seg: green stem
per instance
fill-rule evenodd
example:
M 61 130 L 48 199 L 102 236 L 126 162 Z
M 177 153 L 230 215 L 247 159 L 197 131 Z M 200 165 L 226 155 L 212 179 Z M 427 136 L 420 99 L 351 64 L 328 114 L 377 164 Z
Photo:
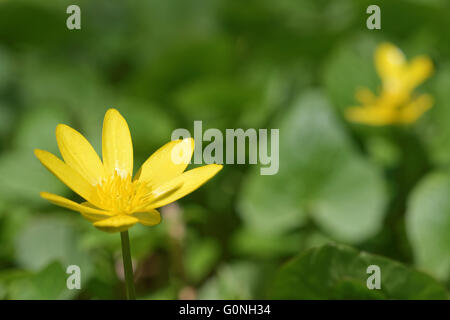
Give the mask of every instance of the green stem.
M 132 264 L 130 251 L 130 247 L 128 231 L 123 231 L 125 232 L 121 232 L 121 236 L 122 252 L 123 261 L 125 277 L 127 292 L 127 300 L 136 300 L 135 294 L 134 281 Z

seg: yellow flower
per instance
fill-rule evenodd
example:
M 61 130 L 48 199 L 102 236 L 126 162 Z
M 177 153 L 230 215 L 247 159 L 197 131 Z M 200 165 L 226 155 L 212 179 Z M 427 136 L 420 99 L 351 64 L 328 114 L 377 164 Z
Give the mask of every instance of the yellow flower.
M 425 94 L 417 96 L 413 94 L 414 89 L 427 79 L 433 73 L 433 66 L 430 58 L 423 56 L 419 56 L 414 58 L 408 63 L 400 49 L 389 43 L 384 43 L 378 46 L 375 55 L 375 64 L 377 72 L 381 79 L 382 85 L 380 96 L 376 96 L 367 88 L 358 89 L 356 93 L 356 99 L 363 105 L 360 107 L 352 107 L 346 110 L 346 117 L 350 120 L 355 122 L 378 126 L 393 124 L 406 124 L 413 123 L 426 111 L 432 106 L 433 101 L 431 95 Z
M 79 212 L 95 226 L 102 231 L 113 232 L 123 232 L 138 222 L 147 226 L 151 226 L 159 224 L 161 220 L 160 213 L 155 209 L 175 201 L 197 189 L 222 169 L 222 165 L 212 164 L 200 167 L 184 172 L 192 156 L 194 148 L 194 142 L 192 138 L 172 141 L 162 147 L 146 160 L 133 179 L 133 151 L 131 135 L 127 123 L 117 110 L 111 109 L 106 112 L 103 124 L 102 139 L 102 162 L 90 143 L 77 131 L 65 125 L 59 124 L 56 129 L 56 138 L 63 161 L 47 151 L 35 149 L 35 154 L 44 166 L 71 189 L 87 201 L 80 204 L 60 196 L 42 191 L 41 196 L 54 204 Z

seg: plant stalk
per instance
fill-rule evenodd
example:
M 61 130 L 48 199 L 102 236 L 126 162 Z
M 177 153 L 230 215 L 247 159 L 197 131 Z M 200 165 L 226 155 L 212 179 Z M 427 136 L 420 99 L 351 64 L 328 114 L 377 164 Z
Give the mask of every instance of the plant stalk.
M 124 270 L 127 293 L 127 300 L 136 300 L 135 293 L 134 280 L 132 264 L 131 256 L 130 251 L 130 245 L 128 231 L 125 231 L 121 233 L 122 254 Z

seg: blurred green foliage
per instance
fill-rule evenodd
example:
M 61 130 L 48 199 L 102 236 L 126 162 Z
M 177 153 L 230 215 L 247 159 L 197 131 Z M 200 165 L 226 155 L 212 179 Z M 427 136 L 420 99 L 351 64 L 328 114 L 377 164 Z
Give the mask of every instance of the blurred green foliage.
M 304 254 L 294 259 L 281 268 L 274 282 L 273 297 L 277 299 L 448 299 L 448 294 L 443 286 L 425 274 L 415 271 L 389 259 L 366 253 L 360 253 L 351 248 L 343 246 L 327 245 L 309 250 Z M 381 278 L 379 290 L 367 290 L 366 280 L 367 276 L 366 270 L 369 266 L 375 266 L 379 267 Z
M 58 154 L 54 131 L 57 123 L 65 123 L 81 131 L 100 152 L 102 116 L 109 107 L 117 107 L 129 123 L 135 150 L 136 167 L 168 139 L 175 128 L 193 129 L 193 120 L 203 120 L 203 128 L 280 128 L 280 172 L 274 176 L 261 176 L 256 165 L 228 165 L 208 184 L 176 204 L 162 209 L 163 224 L 150 228 L 136 225 L 130 232 L 138 297 L 143 299 L 352 298 L 410 299 L 447 298 L 450 285 L 450 44 L 450 4 L 446 1 L 405 0 L 391 1 L 341 0 L 332 1 L 298 0 L 125 1 L 121 0 L 74 1 L 2 0 L 0 10 L 0 299 L 116 299 L 124 297 L 119 235 L 101 233 L 75 213 L 51 205 L 39 198 L 38 191 L 48 191 L 77 199 L 35 160 L 32 150 L 38 147 Z M 371 127 L 350 124 L 342 117 L 344 109 L 355 104 L 354 93 L 359 86 L 375 90 L 380 85 L 373 64 L 374 47 L 384 40 L 394 43 L 410 57 L 420 54 L 430 55 L 435 64 L 435 74 L 418 90 L 432 94 L 436 103 L 417 123 L 408 127 Z M 383 291 L 369 291 L 365 286 L 367 265 L 381 265 Z M 66 28 L 66 7 L 78 3 L 82 13 L 82 30 L 71 31 Z M 372 3 L 381 6 L 382 30 L 366 29 L 366 7 Z M 81 266 L 82 290 L 67 290 L 65 268 L 72 264 Z

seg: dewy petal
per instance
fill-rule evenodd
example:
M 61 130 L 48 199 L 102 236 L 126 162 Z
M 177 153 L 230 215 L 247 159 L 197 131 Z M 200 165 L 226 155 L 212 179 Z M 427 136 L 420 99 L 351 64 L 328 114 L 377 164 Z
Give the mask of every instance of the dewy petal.
M 375 64 L 377 71 L 381 78 L 388 78 L 397 77 L 401 75 L 402 70 L 406 63 L 405 57 L 401 50 L 395 46 L 389 43 L 383 43 L 377 47 L 375 54 Z
M 150 210 L 147 212 L 137 212 L 132 214 L 132 216 L 138 219 L 140 223 L 146 226 L 153 226 L 158 224 L 161 222 L 161 218 L 160 213 L 156 210 L 152 209 L 154 210 Z
M 115 232 L 122 232 L 128 230 L 128 229 L 139 221 L 138 219 L 129 215 L 117 215 L 110 218 L 98 221 L 93 224 L 95 227 L 103 231 L 112 233 Z
M 96 205 L 98 204 L 98 199 L 96 195 L 94 187 L 89 183 L 77 172 L 71 167 L 65 163 L 57 157 L 51 153 L 43 150 L 36 149 L 35 152 L 36 157 L 38 158 L 43 165 L 65 184 L 76 193 L 88 201 Z
M 60 152 L 66 164 L 67 164 L 77 171 L 83 178 L 93 185 L 98 184 L 104 176 L 103 164 L 95 151 L 89 142 L 78 132 L 68 126 L 60 124 L 56 129 L 56 136 Z
M 90 221 L 94 220 L 97 221 L 97 220 L 109 218 L 112 214 L 108 212 L 95 208 L 86 206 L 83 204 L 79 204 L 75 202 L 58 195 L 46 192 L 40 192 L 40 196 L 54 204 L 71 210 L 80 212 L 84 216 Z
M 133 151 L 131 135 L 127 124 L 125 120 L 116 109 L 109 109 L 105 115 L 102 134 L 102 145 L 103 163 L 105 170 L 105 174 L 109 177 L 113 175 L 116 171 L 123 179 L 129 175 L 131 178 L 133 171 Z
M 153 185 L 161 185 L 179 175 L 181 175 L 188 165 L 191 159 L 194 149 L 194 140 L 190 137 L 185 139 L 172 141 L 166 144 L 159 149 L 151 156 L 146 160 L 136 175 L 135 179 L 143 182 L 147 182 Z
M 180 175 L 161 186 L 157 187 L 152 193 L 157 196 L 158 196 L 156 200 L 150 201 L 148 208 L 158 208 L 168 204 L 177 200 L 192 192 L 205 183 L 221 170 L 223 165 L 211 164 L 190 170 Z M 168 190 L 172 187 L 175 188 L 180 185 L 181 182 L 183 184 L 174 191 L 168 193 L 167 196 L 160 197 L 161 190 Z

